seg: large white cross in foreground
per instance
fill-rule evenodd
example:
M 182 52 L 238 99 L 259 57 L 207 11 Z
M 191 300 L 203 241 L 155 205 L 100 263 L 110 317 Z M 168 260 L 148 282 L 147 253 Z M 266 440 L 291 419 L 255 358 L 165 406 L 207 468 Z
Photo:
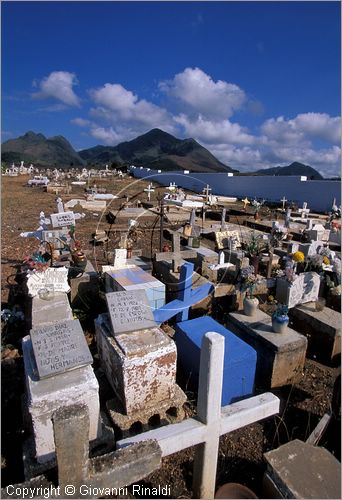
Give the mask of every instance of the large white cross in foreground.
M 116 447 L 121 448 L 131 444 L 149 439 L 156 439 L 162 451 L 162 457 L 170 455 L 192 446 L 199 445 L 195 452 L 193 482 L 193 490 L 194 498 L 214 499 L 219 440 L 220 436 L 233 431 L 262 419 L 269 417 L 279 412 L 279 399 L 271 393 L 266 393 L 231 404 L 221 408 L 221 401 L 224 355 L 224 336 L 214 332 L 209 332 L 203 337 L 201 353 L 197 413 L 197 418 L 190 418 L 176 424 L 169 425 L 118 441 Z

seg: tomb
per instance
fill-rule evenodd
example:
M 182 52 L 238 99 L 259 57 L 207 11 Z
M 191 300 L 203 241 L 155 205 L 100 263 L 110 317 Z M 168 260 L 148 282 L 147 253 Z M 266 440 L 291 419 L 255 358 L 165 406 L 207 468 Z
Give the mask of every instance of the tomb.
M 283 278 L 277 279 L 276 290 L 276 299 L 280 302 L 287 305 L 290 308 L 300 304 L 317 300 L 320 286 L 320 278 L 318 274 L 314 272 L 305 272 L 296 276 L 295 281 L 290 282 Z
M 176 333 L 175 338 L 179 360 L 190 382 L 197 385 L 199 373 L 201 344 L 204 336 L 208 331 L 214 331 L 224 336 L 225 348 L 221 405 L 224 406 L 242 398 L 253 394 L 255 373 L 257 357 L 255 350 L 222 325 L 218 323 L 211 317 L 206 316 L 188 321 L 183 321 L 176 324 Z
M 28 310 L 26 317 L 29 318 L 30 323 L 29 328 L 38 326 L 44 324 L 56 323 L 65 320 L 73 320 L 72 310 L 70 306 L 67 294 L 62 292 L 51 294 L 53 295 L 47 300 L 42 298 L 38 295 L 32 298 L 32 303 L 27 300 L 28 308 L 31 306 L 31 315 Z
M 321 311 L 316 310 L 316 306 L 315 302 L 310 302 L 294 307 L 290 312 L 290 316 L 294 323 L 295 328 L 300 332 L 307 336 L 308 340 L 308 353 L 311 357 L 313 354 L 318 361 L 329 363 L 338 359 L 341 353 L 341 313 L 325 307 Z
M 272 318 L 257 308 L 256 314 L 252 316 L 248 316 L 241 312 L 233 312 L 229 314 L 229 318 L 232 323 L 232 327 L 239 337 L 256 349 L 257 353 L 256 382 L 256 387 L 269 388 L 274 388 L 297 382 L 301 378 L 304 365 L 307 346 L 307 338 L 288 327 L 286 333 L 280 334 L 272 331 Z
M 175 408 L 178 418 L 183 418 L 182 404 L 186 401 L 186 397 L 176 383 L 176 367 L 177 353 L 175 344 L 155 323 L 150 305 L 144 290 L 106 293 L 109 314 L 101 314 L 95 321 L 96 336 L 99 356 L 107 378 L 115 394 L 115 399 L 107 403 L 108 410 L 114 423 L 123 430 L 127 430 L 137 421 L 143 424 L 147 424 L 150 418 L 157 414 L 160 419 L 166 418 L 167 411 L 171 408 Z
M 35 450 L 35 458 L 40 465 L 49 462 L 55 458 L 55 448 L 52 423 L 51 419 L 54 412 L 62 406 L 67 406 L 77 403 L 83 403 L 88 407 L 90 421 L 89 434 L 89 441 L 96 440 L 101 434 L 98 383 L 91 366 L 92 358 L 80 324 L 78 320 L 69 320 L 51 324 L 45 324 L 31 329 L 31 335 L 23 338 L 22 344 L 25 370 L 26 396 L 27 409 L 31 420 L 34 434 Z
M 129 267 L 120 269 L 115 269 L 105 272 L 105 286 L 106 292 L 141 290 L 145 290 L 149 301 L 150 307 L 153 309 L 157 309 L 161 307 L 165 304 L 165 285 L 160 281 L 146 272 L 141 268 L 133 265 Z
M 323 499 L 337 499 L 341 498 L 341 485 L 340 481 L 341 473 L 341 463 L 330 453 L 324 448 L 314 446 L 296 439 L 285 444 L 274 450 L 268 452 L 264 454 L 267 465 L 267 469 L 264 477 L 263 488 L 263 492 L 266 498 Z

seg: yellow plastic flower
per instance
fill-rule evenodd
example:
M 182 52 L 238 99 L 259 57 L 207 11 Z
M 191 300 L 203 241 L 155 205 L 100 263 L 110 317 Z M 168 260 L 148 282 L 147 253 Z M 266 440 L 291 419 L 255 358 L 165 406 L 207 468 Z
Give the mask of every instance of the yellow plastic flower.
M 330 265 L 330 261 L 328 257 L 326 256 L 324 256 L 323 259 L 323 264 L 328 265 Z
M 293 255 L 293 260 L 296 262 L 304 262 L 305 257 L 304 253 L 300 251 L 296 251 Z

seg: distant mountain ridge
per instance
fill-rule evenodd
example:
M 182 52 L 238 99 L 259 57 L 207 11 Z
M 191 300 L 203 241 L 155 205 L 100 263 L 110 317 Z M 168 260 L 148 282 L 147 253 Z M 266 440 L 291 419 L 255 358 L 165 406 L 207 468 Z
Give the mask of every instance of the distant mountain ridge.
M 78 152 L 82 159 L 91 164 L 96 164 L 113 163 L 118 165 L 125 164 L 148 167 L 152 169 L 159 169 L 163 171 L 178 170 L 182 170 L 187 169 L 196 172 L 238 172 L 216 159 L 211 153 L 192 138 L 181 140 L 159 129 L 152 129 L 152 130 L 130 141 L 121 143 L 115 147 L 105 146 L 98 146 Z
M 74 149 L 68 141 L 62 136 L 55 136 L 47 139 L 43 134 L 30 131 L 16 139 L 11 139 L 3 143 L 1 147 L 1 157 L 2 161 L 10 163 L 14 162 L 18 162 L 22 160 L 28 163 L 33 163 L 37 166 L 48 167 L 56 167 L 60 168 L 73 166 L 77 167 L 84 166 L 85 162 Z
M 55 136 L 47 139 L 43 134 L 30 131 L 16 139 L 10 139 L 2 144 L 2 161 L 8 163 L 19 163 L 22 159 L 26 163 L 32 163 L 36 166 L 63 168 L 93 166 L 101 168 L 106 164 L 117 167 L 131 165 L 148 167 L 152 169 L 165 171 L 176 170 L 189 170 L 195 172 L 233 172 L 239 175 L 270 175 L 274 176 L 297 175 L 307 176 L 308 179 L 319 180 L 323 179 L 320 173 L 310 166 L 295 162 L 283 167 L 279 166 L 242 174 L 216 159 L 211 153 L 192 138 L 181 140 L 159 129 L 152 130 L 130 141 L 123 142 L 114 147 L 100 145 L 76 152 L 69 142 L 62 136 Z
M 263 175 L 280 176 L 289 176 L 294 175 L 307 176 L 308 179 L 313 180 L 322 180 L 323 176 L 319 172 L 313 168 L 307 165 L 305 165 L 299 162 L 294 162 L 289 165 L 282 167 L 279 166 L 270 168 L 257 170 L 255 174 Z

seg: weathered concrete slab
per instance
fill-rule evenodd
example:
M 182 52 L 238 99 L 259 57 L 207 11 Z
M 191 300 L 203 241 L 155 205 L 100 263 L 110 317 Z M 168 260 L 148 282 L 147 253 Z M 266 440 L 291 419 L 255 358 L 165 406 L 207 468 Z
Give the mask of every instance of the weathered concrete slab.
M 70 305 L 67 294 L 63 292 L 53 294 L 51 300 L 45 300 L 36 296 L 32 298 L 32 315 L 31 326 L 33 327 L 40 326 L 44 324 L 51 324 L 66 320 L 73 319 L 72 311 Z
M 334 361 L 341 353 L 341 313 L 326 307 L 320 311 L 316 310 L 315 302 L 310 302 L 296 307 L 290 310 L 290 316 L 293 320 L 295 326 L 298 331 L 306 336 L 308 340 L 308 352 L 310 355 L 314 354 L 318 361 Z
M 171 398 L 175 395 L 176 367 L 177 353 L 175 343 L 157 327 L 137 332 L 118 334 L 114 339 L 109 319 L 108 314 L 102 314 L 95 321 L 96 337 L 99 355 L 103 368 L 110 384 L 121 403 L 125 413 L 130 414 L 154 406 L 158 411 L 158 402 Z
M 325 449 L 308 444 L 298 440 L 294 440 L 281 446 L 277 449 L 263 454 L 267 463 L 266 483 L 268 475 L 283 498 L 304 499 L 341 499 L 341 465 L 335 457 Z
M 55 450 L 52 421 L 51 420 L 53 412 L 61 406 L 68 406 L 75 403 L 82 403 L 88 407 L 90 420 L 89 433 L 89 440 L 97 439 L 101 431 L 99 413 L 99 386 L 91 366 L 87 366 L 51 377 L 47 379 L 39 380 L 36 369 L 30 336 L 25 336 L 22 342 L 25 371 L 28 409 L 32 422 L 35 440 L 36 456 L 38 463 L 45 463 L 54 458 Z
M 287 333 L 281 334 L 273 332 L 271 317 L 264 313 L 259 308 L 254 316 L 248 316 L 241 312 L 233 312 L 228 315 L 236 329 L 239 336 L 257 350 L 256 387 L 273 388 L 297 382 L 301 378 L 304 365 L 307 346 L 307 338 L 288 327 Z

